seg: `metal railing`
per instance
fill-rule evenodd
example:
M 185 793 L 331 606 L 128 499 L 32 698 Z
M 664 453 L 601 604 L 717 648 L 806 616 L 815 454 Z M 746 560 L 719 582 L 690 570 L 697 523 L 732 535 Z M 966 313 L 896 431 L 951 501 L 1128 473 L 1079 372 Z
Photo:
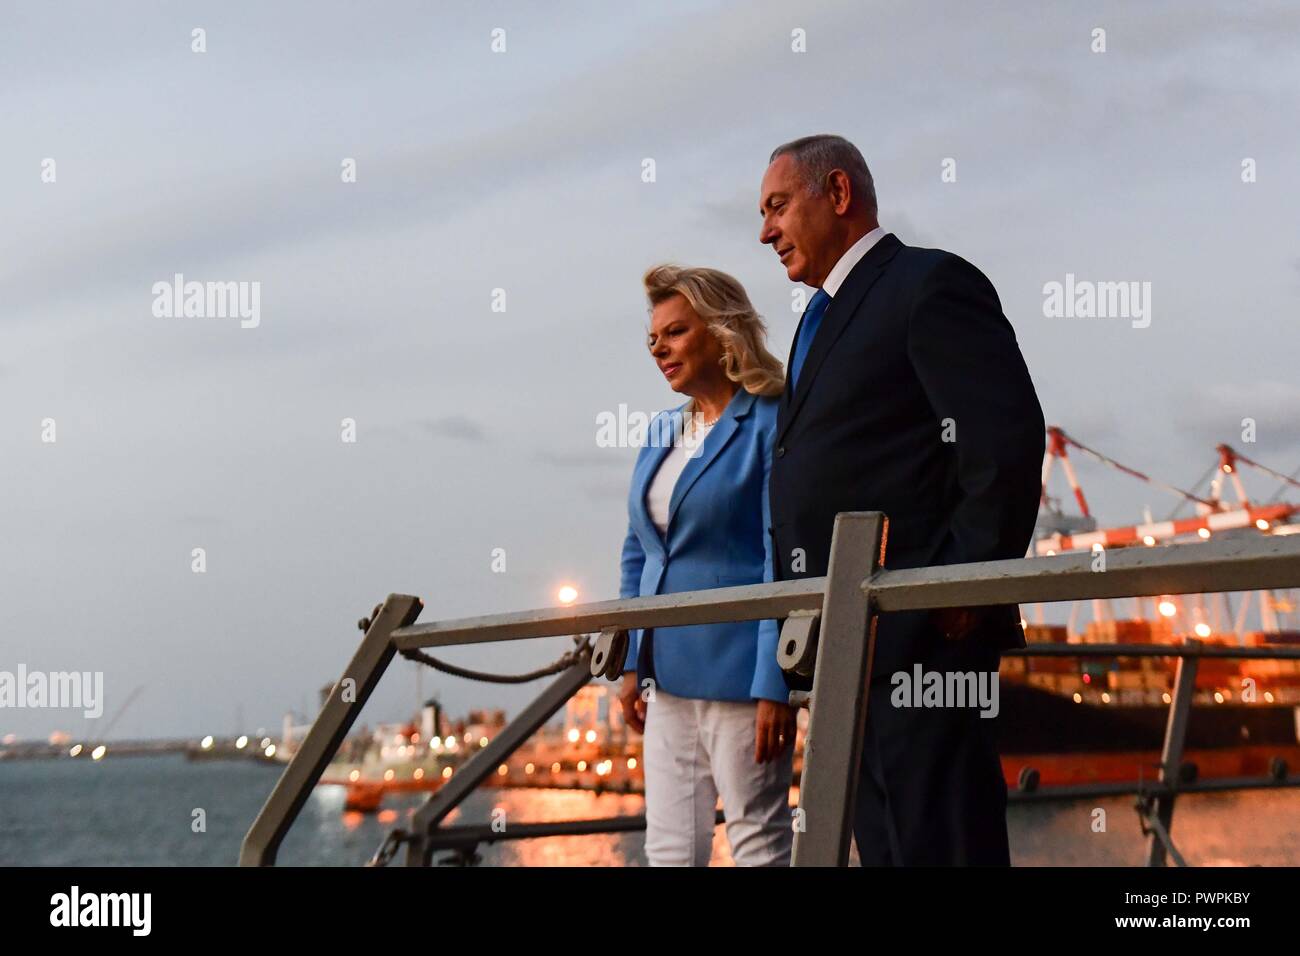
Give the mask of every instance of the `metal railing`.
M 1300 536 L 1255 537 L 1107 552 L 1102 571 L 1089 553 L 899 570 L 884 568 L 888 519 L 879 512 L 840 513 L 835 520 L 827 576 L 419 624 L 415 622 L 423 607 L 419 598 L 392 593 L 374 616 L 357 651 L 245 837 L 240 853 L 240 865 L 272 865 L 282 840 L 395 654 L 408 650 L 600 632 L 594 651 L 582 653 L 549 687 L 442 786 L 414 816 L 411 832 L 400 834 L 408 865 L 428 865 L 433 847 L 457 842 L 439 837 L 438 828 L 449 813 L 597 673 L 617 658 L 618 635 L 627 629 L 782 618 L 778 657 L 783 669 L 814 675 L 799 797 L 801 827 L 794 836 L 793 865 L 846 865 L 867 712 L 866 703 L 878 612 L 1300 587 Z M 1172 846 L 1169 831 L 1176 793 L 1196 789 L 1178 776 L 1200 656 L 1299 658 L 1300 649 L 1220 648 L 1192 643 L 1183 646 L 1037 645 L 1030 652 L 1091 656 L 1151 654 L 1179 657 L 1159 773 L 1143 823 L 1150 836 L 1148 863 L 1159 866 Z M 611 825 L 606 829 L 636 829 L 636 822 Z M 396 843 L 379 855 L 393 856 Z

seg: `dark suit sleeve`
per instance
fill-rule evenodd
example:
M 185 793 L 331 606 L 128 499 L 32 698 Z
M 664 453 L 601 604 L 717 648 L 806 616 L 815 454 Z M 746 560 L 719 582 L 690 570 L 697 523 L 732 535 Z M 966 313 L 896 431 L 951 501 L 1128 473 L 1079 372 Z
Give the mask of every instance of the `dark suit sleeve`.
M 947 255 L 936 264 L 921 284 L 909 323 L 908 355 L 938 419 L 936 429 L 952 424 L 959 496 L 934 564 L 948 564 L 1023 557 L 1030 542 L 1038 509 L 1044 444 L 1044 419 L 1029 373 L 993 286 L 979 270 L 957 256 Z

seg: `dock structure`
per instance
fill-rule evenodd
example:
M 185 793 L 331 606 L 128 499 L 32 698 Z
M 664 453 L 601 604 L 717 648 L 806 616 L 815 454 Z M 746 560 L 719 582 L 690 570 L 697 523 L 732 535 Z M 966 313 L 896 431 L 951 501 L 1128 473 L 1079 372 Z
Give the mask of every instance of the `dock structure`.
M 875 615 L 895 611 L 1119 598 L 1150 594 L 1176 595 L 1300 587 L 1300 535 L 1269 535 L 1116 551 L 1099 569 L 1091 554 L 1080 553 L 914 569 L 887 570 L 888 518 L 877 511 L 837 515 L 826 577 L 679 593 L 416 624 L 424 605 L 418 597 L 392 593 L 369 622 L 362 642 L 247 834 L 241 848 L 240 865 L 272 865 L 283 838 L 394 656 L 431 648 L 590 634 L 543 692 L 454 774 L 416 813 L 409 831 L 394 829 L 371 862 L 384 865 L 404 850 L 406 865 L 429 865 L 434 852 L 504 839 L 635 830 L 645 825 L 637 818 L 513 826 L 509 835 L 481 827 L 443 827 L 446 817 L 595 676 L 609 676 L 622 667 L 627 629 L 772 619 L 784 622 L 777 657 L 783 669 L 812 675 L 813 683 L 793 855 L 795 866 L 842 866 L 847 864 L 875 638 Z M 1026 652 L 1035 655 L 1158 656 L 1178 659 L 1157 779 L 1139 787 L 1138 810 L 1148 842 L 1147 864 L 1182 863 L 1172 836 L 1173 811 L 1178 794 L 1212 790 L 1300 785 L 1300 776 L 1285 770 L 1256 778 L 1199 782 L 1183 773 L 1182 754 L 1199 661 L 1210 658 L 1299 659 L 1300 647 L 1215 647 L 1192 639 L 1178 645 L 1036 644 Z M 1069 787 L 1068 798 L 1131 792 L 1131 788 L 1103 784 Z M 1028 786 L 1025 796 L 1050 797 L 1049 793 Z

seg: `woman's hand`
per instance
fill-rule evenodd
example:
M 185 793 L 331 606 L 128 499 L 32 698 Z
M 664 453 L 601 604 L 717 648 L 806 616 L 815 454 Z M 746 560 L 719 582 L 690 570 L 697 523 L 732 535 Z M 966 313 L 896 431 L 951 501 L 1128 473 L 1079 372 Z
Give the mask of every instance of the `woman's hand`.
M 646 702 L 642 699 L 637 681 L 636 671 L 626 671 L 623 676 L 623 682 L 618 695 L 625 722 L 639 733 L 644 733 L 644 724 L 646 713 Z
M 796 728 L 795 709 L 784 703 L 765 699 L 758 699 L 757 706 L 755 734 L 756 739 L 755 756 L 755 763 L 764 763 L 777 759 L 787 748 L 793 746 Z

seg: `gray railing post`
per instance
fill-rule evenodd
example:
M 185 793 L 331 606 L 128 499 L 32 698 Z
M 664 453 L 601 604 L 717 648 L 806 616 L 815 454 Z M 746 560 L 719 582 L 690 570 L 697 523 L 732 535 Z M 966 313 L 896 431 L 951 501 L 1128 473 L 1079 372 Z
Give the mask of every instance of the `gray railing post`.
M 391 593 L 372 621 L 361 643 L 339 682 L 335 686 L 304 740 L 290 761 L 243 841 L 239 861 L 241 866 L 272 866 L 281 842 L 350 729 L 395 653 L 391 632 L 415 622 L 423 606 L 418 597 Z
M 842 866 L 847 865 L 867 712 L 867 694 L 875 636 L 874 608 L 865 582 L 883 562 L 883 535 L 887 519 L 879 512 L 837 514 L 834 525 L 816 658 L 809 725 L 806 740 L 792 863 L 796 866 Z
M 1174 687 L 1168 716 L 1159 772 L 1159 782 L 1169 788 L 1156 796 L 1148 845 L 1147 866 L 1156 867 L 1166 865 L 1166 840 L 1171 840 L 1170 831 L 1177 787 L 1181 781 L 1181 768 L 1187 729 L 1193 702 L 1199 659 L 1195 656 L 1180 656 L 1177 663 Z M 1189 639 L 1185 642 L 1189 647 L 1200 647 L 1200 641 Z

